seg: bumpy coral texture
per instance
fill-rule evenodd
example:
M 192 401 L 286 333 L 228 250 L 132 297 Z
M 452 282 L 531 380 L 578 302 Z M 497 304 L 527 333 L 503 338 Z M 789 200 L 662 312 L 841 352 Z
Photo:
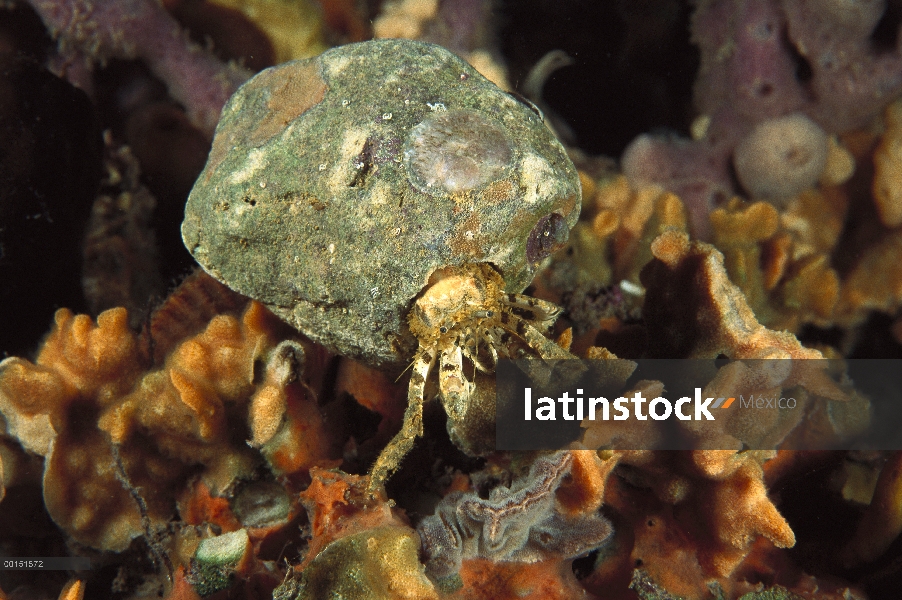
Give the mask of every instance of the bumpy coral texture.
M 714 578 L 727 583 L 742 562 L 759 544 L 754 543 L 760 535 L 779 548 L 791 547 L 796 541 L 793 533 L 768 496 L 760 463 L 768 457 L 762 453 L 707 452 L 703 453 L 658 453 L 643 451 L 614 452 L 608 462 L 619 465 L 607 479 L 605 503 L 617 516 L 617 521 L 630 524 L 612 541 L 612 550 L 586 584 L 589 589 L 597 592 L 614 577 L 617 570 L 641 565 L 648 574 L 670 592 L 684 597 L 703 598 L 707 592 L 707 582 Z
M 662 357 L 711 358 L 721 355 L 740 360 L 720 369 L 703 391 L 706 396 L 735 396 L 738 390 L 769 394 L 791 389 L 798 395 L 801 409 L 788 418 L 775 414 L 766 419 L 749 419 L 736 409 L 719 418 L 716 427 L 701 427 L 689 422 L 686 433 L 697 438 L 701 448 L 737 448 L 733 450 L 701 450 L 689 453 L 658 453 L 649 451 L 615 450 L 606 463 L 619 466 L 606 480 L 605 505 L 632 525 L 618 530 L 611 547 L 615 549 L 590 578 L 589 590 L 598 592 L 636 561 L 669 592 L 687 597 L 706 597 L 706 579 L 717 578 L 726 586 L 741 586 L 757 549 L 793 547 L 796 536 L 768 494 L 764 468 L 774 451 L 736 451 L 744 444 L 769 448 L 817 433 L 820 442 L 838 439 L 860 425 L 855 419 L 823 420 L 828 407 L 849 406 L 866 416 L 867 408 L 855 391 L 838 386 L 824 369 L 826 362 L 803 360 L 823 357 L 819 351 L 803 347 L 792 334 L 770 330 L 759 323 L 740 289 L 730 281 L 722 254 L 709 244 L 694 241 L 675 227 L 656 237 L 647 247 L 653 258 L 643 269 L 640 277 L 645 293 L 642 329 L 647 341 L 643 354 Z M 629 429 L 615 428 L 602 421 L 586 421 L 582 445 L 590 448 L 621 443 L 629 449 L 653 440 L 657 430 L 646 422 Z M 764 203 L 745 207 L 744 227 L 751 227 L 752 215 L 777 213 L 771 205 Z M 662 394 L 662 383 L 645 381 L 636 385 L 649 397 Z M 759 228 L 775 227 L 776 216 L 756 221 Z
M 892 315 L 902 300 L 899 284 L 899 230 L 894 224 L 898 210 L 895 192 L 898 173 L 899 101 L 889 105 L 869 130 L 851 131 L 829 139 L 827 161 L 816 185 L 798 192 L 785 204 L 732 197 L 704 214 L 704 227 L 711 241 L 722 254 L 729 279 L 739 287 L 758 322 L 772 329 L 799 333 L 807 325 L 850 328 L 861 325 L 875 310 Z M 653 213 L 639 207 L 650 205 L 647 199 L 666 194 L 655 184 L 630 182 L 630 178 L 604 177 L 592 182 L 585 213 L 571 235 L 572 258 L 568 261 L 578 266 L 579 280 L 613 283 L 625 279 L 638 283 L 637 272 L 651 259 L 651 242 L 664 228 L 683 229 L 678 222 L 664 217 L 662 200 Z M 583 331 L 598 328 L 597 322 L 578 324 Z M 547 281 L 564 269 L 554 268 L 543 276 Z M 558 288 L 572 289 L 581 284 L 571 280 Z M 681 199 L 671 194 L 673 206 L 682 206 Z
M 77 317 L 65 309 L 56 313 L 56 326 L 34 364 L 15 358 L 4 360 L 0 383 L 0 406 L 7 423 L 7 432 L 18 439 L 26 449 L 45 457 L 44 494 L 48 511 L 55 521 L 84 543 L 112 549 L 124 549 L 131 539 L 143 533 L 139 512 L 128 493 L 117 480 L 110 444 L 96 428 L 96 413 L 126 393 L 140 374 L 140 365 L 136 355 L 137 343 L 127 324 L 125 309 L 115 309 L 101 314 L 96 325 L 86 316 Z M 164 508 L 153 504 L 152 517 L 159 519 L 168 517 Z M 134 466 L 144 466 L 143 459 Z
M 873 151 L 891 161 L 897 129 L 888 116 L 882 138 L 860 132 L 843 137 L 842 141 L 830 143 L 826 181 L 823 177 L 818 187 L 803 190 L 782 208 L 765 201 L 748 202 L 736 196 L 704 216 L 714 246 L 722 253 L 728 279 L 740 289 L 756 320 L 767 328 L 798 333 L 809 323 L 822 327 L 859 325 L 874 309 L 892 313 L 902 297 L 898 288 L 898 231 L 885 229 L 865 204 L 872 200 L 860 197 L 863 185 L 893 189 L 891 165 L 870 180 L 870 171 L 861 170 L 849 178 L 854 165 L 868 162 Z M 686 212 L 682 199 L 654 184 L 632 185 L 627 177 L 603 175 L 596 181 L 583 174 L 587 200 L 579 222 L 571 233 L 569 255 L 559 255 L 538 281 L 546 296 L 567 307 L 570 320 L 578 332 L 574 347 L 579 351 L 595 343 L 618 350 L 610 335 L 594 339 L 604 327 L 629 328 L 630 308 L 642 303 L 641 288 L 628 294 L 616 283 L 624 281 L 640 285 L 639 272 L 653 258 L 652 243 L 664 231 L 687 231 Z M 646 351 L 647 334 L 631 339 L 629 356 L 639 356 Z M 671 356 L 663 349 L 658 356 Z
M 261 458 L 248 444 L 260 448 L 274 472 L 293 473 L 327 459 L 330 445 L 324 436 L 322 420 L 310 391 L 298 381 L 304 353 L 301 343 L 290 338 L 282 324 L 257 303 L 251 303 L 240 319 L 231 315 L 215 316 L 199 334 L 179 343 L 160 366 L 147 371 L 148 357 L 142 350 L 141 338 L 128 329 L 125 309 L 115 309 L 102 313 L 95 324 L 86 316 L 75 316 L 63 309 L 57 313 L 55 326 L 34 363 L 18 358 L 5 360 L 0 375 L 0 409 L 7 423 L 7 431 L 29 450 L 45 457 L 44 498 L 51 517 L 82 544 L 109 550 L 123 550 L 133 538 L 145 534 L 144 515 L 154 524 L 163 524 L 173 515 L 175 498 L 189 477 L 199 473 L 212 493 L 220 495 L 236 477 L 251 475 Z M 140 508 L 133 495 L 139 489 L 146 508 Z

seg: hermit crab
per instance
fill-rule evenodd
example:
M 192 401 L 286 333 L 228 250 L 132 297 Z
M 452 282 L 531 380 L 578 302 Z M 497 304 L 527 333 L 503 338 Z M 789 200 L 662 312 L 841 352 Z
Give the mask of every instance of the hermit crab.
M 554 305 L 518 294 L 529 284 L 540 261 L 564 245 L 581 209 L 580 185 L 574 166 L 533 107 L 496 87 L 459 58 L 439 46 L 403 40 L 381 40 L 339 47 L 312 59 L 284 64 L 263 71 L 240 88 L 224 108 L 207 164 L 188 199 L 182 233 L 187 248 L 206 271 L 235 290 L 260 301 L 307 336 L 335 352 L 387 370 L 412 370 L 404 425 L 373 466 L 371 484 L 378 488 L 422 432 L 422 407 L 426 382 L 437 366 L 440 394 L 451 422 L 461 417 L 473 392 L 475 372 L 490 372 L 498 358 L 533 353 L 550 360 L 570 355 L 544 336 L 560 311 Z

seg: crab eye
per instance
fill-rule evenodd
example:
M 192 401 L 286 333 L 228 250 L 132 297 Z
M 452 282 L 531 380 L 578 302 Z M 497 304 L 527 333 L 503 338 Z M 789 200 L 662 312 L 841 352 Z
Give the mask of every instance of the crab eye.
M 445 334 L 443 333 L 447 333 L 448 329 L 446 326 L 441 326 L 439 329 L 440 333 Z
M 569 228 L 565 218 L 555 212 L 540 219 L 529 235 L 526 246 L 526 254 L 529 264 L 535 264 L 556 251 L 564 247 L 569 237 Z

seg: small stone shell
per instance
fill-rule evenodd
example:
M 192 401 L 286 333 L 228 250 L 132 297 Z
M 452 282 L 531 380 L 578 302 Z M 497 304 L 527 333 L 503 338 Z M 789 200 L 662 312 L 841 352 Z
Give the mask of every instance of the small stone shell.
M 224 108 L 208 162 L 188 199 L 182 233 L 185 244 L 206 271 L 235 290 L 260 301 L 305 334 L 334 351 L 379 366 L 406 366 L 417 346 L 406 323 L 406 313 L 437 267 L 489 262 L 501 272 L 509 292 L 520 292 L 531 280 L 537 263 L 560 244 L 578 218 L 581 198 L 577 174 L 566 153 L 533 109 L 493 85 L 453 54 L 438 46 L 403 40 L 381 40 L 338 47 L 312 59 L 283 64 L 263 71 L 239 89 Z

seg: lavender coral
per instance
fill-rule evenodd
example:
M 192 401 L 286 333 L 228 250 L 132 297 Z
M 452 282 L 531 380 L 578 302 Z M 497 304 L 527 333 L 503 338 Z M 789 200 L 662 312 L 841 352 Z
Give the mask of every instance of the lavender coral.
M 880 2 L 806 2 L 799 0 L 713 0 L 699 3 L 692 23 L 693 37 L 701 52 L 701 65 L 693 94 L 699 115 L 692 140 L 642 134 L 624 151 L 623 172 L 635 183 L 657 183 L 680 195 L 690 212 L 693 232 L 708 236 L 707 212 L 736 192 L 730 177 L 731 160 L 743 165 L 747 161 L 734 153 L 743 145 L 754 145 L 755 129 L 759 124 L 793 115 L 803 115 L 829 135 L 867 125 L 902 89 L 902 47 L 897 39 L 894 47 L 884 48 L 874 42 L 873 33 L 885 6 Z M 744 177 L 740 171 L 740 181 L 751 196 L 771 197 L 775 190 L 757 185 L 762 177 Z M 778 191 L 782 196 L 798 189 L 802 182 Z M 820 173 L 799 179 L 814 182 Z M 811 161 L 810 170 L 815 171 L 819 161 Z
M 71 0 L 62 2 L 54 0 L 30 0 L 32 5 L 59 42 L 61 54 L 72 76 L 77 78 L 82 62 L 105 62 L 112 58 L 139 58 L 145 61 L 156 75 L 167 84 L 171 96 L 184 105 L 192 122 L 208 134 L 212 134 L 225 101 L 249 75 L 242 69 L 224 64 L 199 46 L 189 41 L 179 25 L 159 3 L 149 0 Z M 81 85 L 88 85 L 86 80 L 80 80 Z

